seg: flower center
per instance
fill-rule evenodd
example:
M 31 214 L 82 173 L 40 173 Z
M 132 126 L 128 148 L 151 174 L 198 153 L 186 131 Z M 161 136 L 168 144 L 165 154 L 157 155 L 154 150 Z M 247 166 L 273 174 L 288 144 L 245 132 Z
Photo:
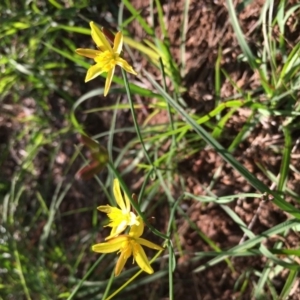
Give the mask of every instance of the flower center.
M 107 51 L 102 52 L 96 56 L 94 60 L 102 66 L 103 72 L 107 72 L 114 68 L 116 64 L 116 59 L 118 55 L 118 54 L 110 52 L 111 51 L 105 50 Z

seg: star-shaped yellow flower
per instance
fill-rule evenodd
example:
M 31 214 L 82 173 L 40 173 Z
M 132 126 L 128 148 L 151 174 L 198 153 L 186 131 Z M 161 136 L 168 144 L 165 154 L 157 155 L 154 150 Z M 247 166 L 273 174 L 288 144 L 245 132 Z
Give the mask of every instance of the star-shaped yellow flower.
M 120 187 L 119 180 L 114 178 L 113 190 L 114 196 L 117 203 L 120 208 L 109 206 L 111 205 L 99 206 L 97 209 L 107 214 L 111 222 L 106 226 L 112 227 L 111 234 L 105 239 L 109 239 L 115 237 L 121 233 L 129 226 L 135 225 L 139 225 L 138 217 L 132 212 L 131 213 L 131 208 L 130 201 L 125 192 L 123 198 Z
M 115 35 L 113 47 L 110 44 L 103 33 L 100 29 L 94 22 L 90 22 L 91 32 L 92 39 L 93 39 L 97 46 L 98 50 L 90 49 L 83 49 L 81 48 L 76 50 L 76 53 L 83 56 L 94 59 L 96 64 L 89 68 L 86 75 L 85 82 L 89 81 L 93 79 L 102 73 L 107 71 L 107 75 L 104 92 L 104 97 L 108 94 L 111 83 L 116 65 L 118 65 L 126 71 L 135 75 L 138 75 L 129 64 L 124 59 L 120 57 L 123 45 L 123 36 L 121 32 L 119 32 Z
M 97 244 L 92 246 L 92 250 L 99 253 L 110 253 L 118 251 L 121 253 L 116 265 L 115 272 L 115 276 L 118 276 L 121 272 L 128 258 L 133 255 L 134 259 L 142 270 L 150 274 L 154 272 L 144 251 L 141 245 L 157 250 L 163 250 L 164 248 L 147 240 L 139 237 L 143 234 L 144 224 L 142 220 L 138 217 L 139 221 L 139 225 L 132 225 L 128 235 L 121 235 L 111 239 L 104 243 Z

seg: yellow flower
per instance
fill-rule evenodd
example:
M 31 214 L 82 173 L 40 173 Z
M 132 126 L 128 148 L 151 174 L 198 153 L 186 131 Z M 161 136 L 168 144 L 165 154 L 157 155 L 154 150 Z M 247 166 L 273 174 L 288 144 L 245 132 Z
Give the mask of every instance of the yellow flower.
M 97 46 L 98 50 L 90 49 L 83 49 L 81 48 L 76 50 L 76 53 L 82 56 L 94 59 L 96 64 L 89 68 L 86 75 L 85 82 L 89 81 L 93 79 L 102 73 L 107 71 L 107 75 L 104 92 L 104 96 L 107 95 L 110 87 L 116 65 L 118 65 L 126 71 L 135 75 L 138 75 L 129 64 L 122 58 L 120 56 L 122 50 L 123 42 L 123 36 L 121 32 L 119 32 L 115 35 L 113 48 L 110 44 L 103 33 L 100 29 L 94 22 L 90 22 L 91 32 L 92 39 L 93 39 Z
M 115 272 L 115 276 L 118 276 L 121 272 L 128 258 L 133 255 L 134 259 L 142 270 L 150 274 L 154 272 L 143 249 L 141 245 L 157 250 L 163 250 L 164 248 L 149 241 L 140 237 L 142 234 L 144 229 L 144 225 L 143 221 L 139 219 L 139 225 L 132 225 L 128 235 L 121 235 L 117 237 L 111 239 L 107 242 L 98 244 L 92 246 L 92 250 L 99 253 L 109 253 L 118 251 L 121 253 L 116 265 Z
M 124 199 L 121 192 L 120 185 L 118 179 L 114 179 L 113 190 L 114 196 L 117 203 L 120 208 L 109 206 L 111 205 L 100 206 L 96 208 L 102 212 L 106 213 L 111 221 L 107 226 L 112 227 L 111 234 L 105 239 L 109 239 L 118 235 L 124 231 L 128 226 L 137 225 L 140 223 L 137 217 L 134 213 L 129 210 L 131 210 L 130 201 L 125 192 L 124 195 Z

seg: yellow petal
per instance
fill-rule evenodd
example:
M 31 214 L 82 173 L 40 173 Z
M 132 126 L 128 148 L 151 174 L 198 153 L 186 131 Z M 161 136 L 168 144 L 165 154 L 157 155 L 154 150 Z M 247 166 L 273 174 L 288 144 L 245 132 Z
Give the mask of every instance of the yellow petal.
M 100 29 L 94 22 L 90 22 L 91 31 L 91 35 L 98 48 L 102 51 L 108 50 L 111 52 L 112 52 L 112 48 L 111 47 L 105 36 Z
M 115 270 L 115 276 L 118 276 L 121 272 L 123 269 L 125 264 L 128 259 L 132 254 L 132 251 L 130 245 L 128 244 L 121 252 L 120 256 L 117 262 Z
M 113 227 L 109 236 L 104 239 L 106 240 L 110 240 L 108 239 L 115 238 L 117 236 L 116 233 L 116 231 L 117 227 Z
M 104 205 L 106 206 L 98 206 L 97 208 L 98 210 L 107 214 L 111 213 L 114 207 L 113 207 L 109 205 Z
M 116 59 L 116 64 L 123 68 L 126 71 L 135 75 L 137 75 L 137 74 L 134 70 L 127 62 L 127 61 L 119 57 L 117 58 Z
M 102 66 L 100 64 L 96 64 L 92 66 L 88 69 L 85 80 L 85 82 L 87 82 L 93 79 L 98 76 L 102 73 L 104 72 Z
M 118 226 L 118 224 L 125 220 L 127 221 L 128 217 L 125 215 L 123 213 L 119 208 L 113 207 L 111 212 L 108 214 L 107 214 L 110 219 L 111 219 L 111 223 L 114 223 L 110 226 Z
M 113 67 L 112 69 L 108 71 L 106 80 L 105 84 L 104 95 L 105 96 L 108 94 L 110 87 L 114 72 L 115 68 Z
M 125 211 L 126 209 L 123 197 L 122 196 L 121 190 L 120 187 L 119 181 L 118 179 L 114 179 L 113 187 L 113 191 L 115 199 L 118 205 L 121 209 L 123 212 L 123 210 Z
M 127 240 L 128 242 L 128 236 L 124 235 L 112 239 L 107 242 L 103 243 L 100 243 L 92 246 L 92 250 L 95 252 L 102 253 L 109 253 L 118 251 Z
M 151 274 L 154 272 L 143 249 L 138 243 L 134 243 L 133 248 L 133 255 L 135 260 L 141 269 L 146 272 L 150 274 Z
M 117 262 L 115 269 L 115 276 L 118 276 L 121 272 L 122 271 L 127 260 L 125 260 L 120 254 L 120 256 Z
M 115 234 L 118 235 L 126 229 L 127 225 L 128 225 L 126 220 L 123 221 L 117 226 L 115 230 Z
M 118 54 L 120 55 L 121 51 L 122 51 L 123 43 L 123 36 L 122 32 L 118 32 L 115 36 L 114 41 L 113 51 Z
M 147 247 L 157 250 L 163 250 L 164 248 L 160 246 L 145 239 L 141 238 L 136 238 L 136 242 Z
M 94 59 L 97 56 L 101 53 L 99 50 L 90 49 L 78 48 L 80 49 L 76 49 L 75 52 L 80 55 L 86 57 Z
M 118 226 L 113 226 L 112 230 L 111 233 L 105 240 L 108 240 L 119 235 L 121 233 L 126 229 L 128 224 L 127 225 L 127 221 L 122 221 L 122 222 L 117 225 Z M 116 223 L 114 222 L 113 222 L 107 225 L 112 227 L 112 225 L 110 225 Z
M 138 238 L 143 234 L 144 228 L 144 224 L 140 217 L 138 216 L 136 220 L 137 220 L 139 224 L 137 226 L 136 224 L 131 226 L 129 233 L 129 236 L 133 237 L 137 239 Z
M 126 210 L 129 214 L 130 210 L 131 206 L 130 207 L 131 204 L 129 199 L 126 193 L 124 193 L 125 202 Z

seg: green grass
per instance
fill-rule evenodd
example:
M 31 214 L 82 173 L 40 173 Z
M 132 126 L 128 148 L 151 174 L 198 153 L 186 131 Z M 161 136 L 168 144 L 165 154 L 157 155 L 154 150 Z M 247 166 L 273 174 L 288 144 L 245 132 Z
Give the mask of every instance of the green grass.
M 221 263 L 229 275 L 236 279 L 231 292 L 242 299 L 249 295 L 255 299 L 288 299 L 298 277 L 298 247 L 289 247 L 285 239 L 299 231 L 299 193 L 288 181 L 300 173 L 293 157 L 297 144 L 299 109 L 298 93 L 300 82 L 300 43 L 287 40 L 287 22 L 291 16 L 299 17 L 300 7 L 282 0 L 278 6 L 271 0 L 266 1 L 256 22 L 260 38 L 252 48 L 242 29 L 232 0 L 226 1 L 230 22 L 241 51 L 238 59 L 259 79 L 256 90 L 240 87 L 222 65 L 222 50 L 219 46 L 214 75 L 214 106 L 209 112 L 199 113 L 185 101 L 184 93 L 189 87 L 184 85 L 184 77 L 188 72 L 185 59 L 190 1 L 182 9 L 182 24 L 178 24 L 180 29 L 180 61 L 175 60 L 171 52 L 171 44 L 165 24 L 164 10 L 160 1 L 150 1 L 150 14 L 148 19 L 127 0 L 118 7 L 113 4 L 65 1 L 61 3 L 53 0 L 45 3 L 32 2 L 28 5 L 13 1 L 5 1 L 1 4 L 0 53 L 1 78 L 0 83 L 1 118 L 0 153 L 1 172 L 0 177 L 1 215 L 0 234 L 0 299 L 111 299 L 139 299 L 146 294 L 148 299 L 168 298 L 175 299 L 181 260 L 188 256 L 190 272 L 194 276 L 210 271 Z M 148 227 L 145 233 L 148 239 L 167 246 L 165 252 L 156 258 L 156 251 L 146 252 L 153 259 L 154 274 L 150 276 L 140 271 L 136 264 L 130 265 L 117 277 L 113 276 L 116 255 L 100 255 L 91 251 L 91 245 L 103 240 L 109 231 L 103 228 L 105 217 L 95 209 L 98 205 L 116 204 L 112 194 L 112 182 L 115 177 L 119 178 L 122 188 L 130 198 L 132 189 L 137 193 L 138 203 L 132 200 L 132 205 L 143 218 Z M 75 54 L 75 48 L 93 47 L 87 21 L 99 22 L 100 16 L 116 30 L 116 25 L 123 30 L 126 56 L 136 67 L 142 58 L 147 64 L 136 78 L 117 71 L 107 100 L 103 96 L 104 78 L 98 77 L 88 84 L 84 84 L 85 72 L 92 62 Z M 273 124 L 282 140 L 266 149 L 279 161 L 278 168 L 273 168 L 261 161 L 253 159 L 260 174 L 250 172 L 242 163 L 240 152 L 249 137 L 257 137 L 257 128 L 266 121 Z M 241 241 L 233 246 L 225 247 L 201 229 L 186 206 L 199 208 L 218 207 L 241 234 Z M 108 150 L 110 161 L 106 169 L 88 181 L 76 180 L 75 175 L 81 166 L 87 163 L 87 150 L 79 144 L 77 137 L 79 133 L 89 134 Z M 196 154 L 209 149 L 222 159 L 209 183 L 197 182 L 204 194 L 195 194 L 190 191 L 188 172 L 180 171 L 186 161 L 192 162 Z M 252 226 L 264 205 L 270 203 L 287 218 L 258 232 Z M 249 192 L 239 191 L 220 196 L 216 191 L 226 168 L 249 187 Z M 178 228 L 183 222 L 200 242 L 209 250 L 188 252 Z M 258 209 L 247 223 L 235 209 L 237 203 L 251 202 L 259 201 Z M 248 116 L 235 135 L 231 136 L 228 127 L 241 109 L 248 110 Z M 237 269 L 236 259 L 263 258 L 259 268 L 250 266 L 242 270 Z M 130 35 L 130 26 L 137 26 L 148 35 L 141 41 Z M 235 92 L 227 99 L 221 98 L 221 87 L 225 81 L 230 84 Z M 285 276 L 280 287 L 274 285 L 274 279 Z M 160 35 L 152 28 L 154 23 L 160 27 Z M 149 222 L 150 217 L 156 217 L 156 223 Z

